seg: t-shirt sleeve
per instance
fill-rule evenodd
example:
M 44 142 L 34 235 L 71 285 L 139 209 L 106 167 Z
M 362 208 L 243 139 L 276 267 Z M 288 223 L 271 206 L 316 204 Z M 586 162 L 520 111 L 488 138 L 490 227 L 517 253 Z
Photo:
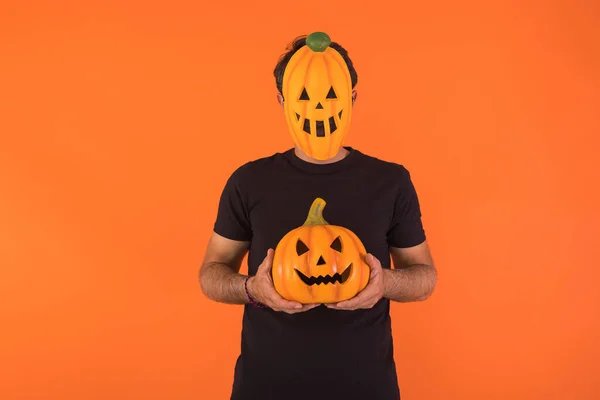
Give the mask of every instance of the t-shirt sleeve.
M 237 169 L 228 179 L 220 196 L 217 215 L 214 225 L 214 232 L 222 236 L 232 240 L 243 241 L 250 241 L 252 237 L 252 231 L 248 211 L 247 194 L 243 189 L 241 174 L 241 169 Z
M 421 217 L 421 211 L 418 196 L 415 188 L 411 179 L 409 171 L 405 167 L 400 167 L 401 171 L 394 206 L 394 212 L 387 236 L 389 245 L 393 247 L 402 248 L 412 247 L 420 244 L 424 242 L 426 238 Z

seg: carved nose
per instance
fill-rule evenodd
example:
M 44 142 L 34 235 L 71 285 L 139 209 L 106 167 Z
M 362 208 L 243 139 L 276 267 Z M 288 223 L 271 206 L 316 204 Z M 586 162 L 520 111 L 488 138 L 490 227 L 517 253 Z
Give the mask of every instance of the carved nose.
M 322 256 L 321 255 L 316 265 L 321 265 L 326 264 L 326 263 Z
M 319 102 L 316 107 L 316 109 L 323 109 L 323 107 L 321 103 Z

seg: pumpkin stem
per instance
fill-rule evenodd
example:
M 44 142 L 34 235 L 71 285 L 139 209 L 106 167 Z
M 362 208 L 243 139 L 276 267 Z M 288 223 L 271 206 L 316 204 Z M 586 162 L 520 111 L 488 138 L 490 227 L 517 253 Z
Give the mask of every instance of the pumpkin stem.
M 315 52 L 323 52 L 327 49 L 331 42 L 330 37 L 326 33 L 322 32 L 312 32 L 306 39 L 306 44 L 309 48 Z
M 305 226 L 324 225 L 328 225 L 328 223 L 323 217 L 323 210 L 326 204 L 325 200 L 321 198 L 316 198 L 313 202 L 311 206 L 306 220 L 303 225 Z

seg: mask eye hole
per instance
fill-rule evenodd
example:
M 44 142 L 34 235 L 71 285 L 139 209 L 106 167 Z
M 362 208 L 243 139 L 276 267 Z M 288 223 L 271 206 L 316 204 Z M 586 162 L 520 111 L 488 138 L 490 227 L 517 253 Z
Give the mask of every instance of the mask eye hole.
M 334 87 L 331 87 L 326 97 L 328 99 L 337 99 L 336 93 L 335 92 L 333 88 Z
M 296 245 L 296 251 L 298 255 L 299 257 L 309 251 L 309 249 L 305 243 L 300 239 L 298 238 Z
M 306 90 L 306 88 L 303 88 L 303 90 L 300 96 L 299 100 L 310 100 L 310 99 Z
M 341 253 L 342 251 L 342 243 L 340 238 L 339 236 L 331 243 L 330 247 L 334 250 Z

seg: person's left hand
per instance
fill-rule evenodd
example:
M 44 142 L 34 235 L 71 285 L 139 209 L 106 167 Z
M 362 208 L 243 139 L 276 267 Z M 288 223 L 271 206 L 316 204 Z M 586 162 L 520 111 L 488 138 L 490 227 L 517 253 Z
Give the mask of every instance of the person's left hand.
M 384 281 L 385 277 L 380 261 L 370 253 L 366 255 L 365 260 L 370 268 L 370 277 L 369 282 L 364 289 L 352 298 L 338 303 L 326 304 L 328 308 L 340 310 L 345 310 L 368 309 L 373 307 L 384 295 L 385 283 Z

